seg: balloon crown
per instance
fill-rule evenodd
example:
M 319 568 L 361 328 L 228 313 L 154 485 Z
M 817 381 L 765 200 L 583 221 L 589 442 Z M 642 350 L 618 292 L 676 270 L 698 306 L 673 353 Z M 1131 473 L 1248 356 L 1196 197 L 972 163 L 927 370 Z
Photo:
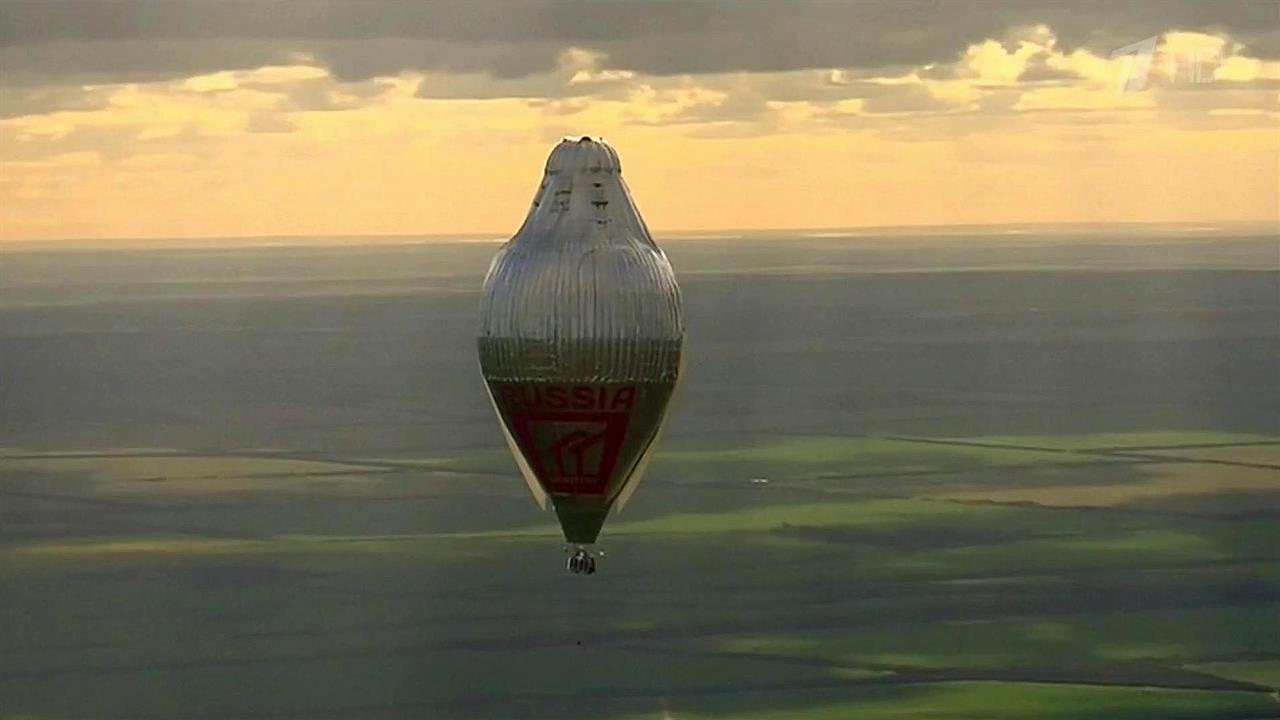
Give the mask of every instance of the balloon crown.
M 592 172 L 621 173 L 621 164 L 617 152 L 603 138 L 584 136 L 567 136 L 553 149 L 547 161 L 546 170 L 547 174 L 556 174 L 560 172 Z

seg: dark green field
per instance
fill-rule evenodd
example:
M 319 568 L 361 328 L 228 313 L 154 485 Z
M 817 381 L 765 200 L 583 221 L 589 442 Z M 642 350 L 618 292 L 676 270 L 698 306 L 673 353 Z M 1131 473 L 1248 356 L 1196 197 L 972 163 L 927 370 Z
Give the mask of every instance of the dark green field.
M 1280 351 L 1280 272 L 1253 269 L 1273 243 L 1214 237 L 1158 249 L 1109 237 L 1106 243 L 1060 238 L 1015 247 L 976 243 L 963 255 L 945 240 L 884 243 L 757 239 L 671 243 L 690 311 L 690 374 L 660 453 L 631 505 L 605 528 L 600 574 L 569 576 L 552 515 L 538 513 L 507 456 L 479 384 L 470 337 L 477 279 L 493 246 L 465 244 L 400 248 L 33 252 L 5 257 L 0 279 L 0 719 L 365 718 L 853 718 L 968 719 L 1276 718 L 1280 713 L 1280 393 L 1273 376 Z M 809 270 L 787 265 L 799 245 Z

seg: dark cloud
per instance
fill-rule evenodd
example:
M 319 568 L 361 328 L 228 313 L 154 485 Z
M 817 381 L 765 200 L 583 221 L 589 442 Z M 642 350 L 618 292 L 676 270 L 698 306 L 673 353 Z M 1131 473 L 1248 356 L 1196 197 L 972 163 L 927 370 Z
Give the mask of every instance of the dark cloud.
M 693 104 L 658 120 L 649 120 L 642 118 L 634 118 L 627 120 L 630 124 L 651 125 L 755 122 L 765 120 L 768 115 L 767 98 L 750 88 L 733 88 L 725 97 Z
M 1034 57 L 1029 60 L 1026 68 L 1018 79 L 1022 83 L 1051 83 L 1072 81 L 1078 79 L 1078 75 L 1066 69 L 1052 67 L 1046 63 L 1044 57 Z
M 1228 32 L 1260 57 L 1280 56 L 1280 34 L 1275 3 L 1246 1 L 1158 0 L 1139 2 L 1031 0 L 852 2 L 819 1 L 786 3 L 763 0 L 588 2 L 577 0 L 476 0 L 472 2 L 410 2 L 406 0 L 283 0 L 276 2 L 233 0 L 112 0 L 69 2 L 11 0 L 0 4 L 0 70 L 8 82 L 61 76 L 140 79 L 255 66 L 300 52 L 313 54 L 344 80 L 357 80 L 404 70 L 475 72 L 502 78 L 517 78 L 548 71 L 565 48 L 578 45 L 606 54 L 608 65 L 656 75 L 743 71 L 776 71 L 831 67 L 878 68 L 949 61 L 969 43 L 1004 35 L 1009 28 L 1041 23 L 1052 27 L 1064 48 L 1085 46 L 1101 52 L 1171 29 Z
M 157 81 L 230 69 L 248 68 L 289 62 L 291 46 L 273 40 L 236 38 L 232 39 L 197 41 L 166 39 L 140 40 L 66 40 L 0 45 L 0 81 L 7 85 L 27 85 Z M 0 27 L 6 27 L 5 4 L 0 0 Z
M 338 79 L 347 81 L 362 80 L 377 76 L 394 75 L 403 70 L 414 70 L 459 73 L 481 73 L 493 78 L 510 80 L 545 73 L 556 68 L 557 57 L 569 46 L 548 41 L 503 43 L 491 41 L 463 42 L 451 40 L 428 40 L 405 38 L 372 38 L 361 40 L 329 41 L 310 45 L 308 49 L 327 65 Z
M 891 86 L 886 88 L 881 88 L 881 92 L 865 99 L 862 108 L 862 113 L 869 114 L 915 113 L 924 112 L 945 112 L 952 109 L 948 104 L 932 96 L 923 86 Z
M 63 87 L 33 88 L 0 86 L 0 119 L 30 114 L 38 114 L 59 111 L 79 111 L 94 110 L 105 106 L 109 93 L 102 90 L 85 90 L 79 87 Z

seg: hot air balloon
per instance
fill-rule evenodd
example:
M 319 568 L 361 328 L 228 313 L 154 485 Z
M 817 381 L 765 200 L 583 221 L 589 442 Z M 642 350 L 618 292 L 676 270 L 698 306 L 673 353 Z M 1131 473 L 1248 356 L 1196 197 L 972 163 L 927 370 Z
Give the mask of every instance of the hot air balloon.
M 553 149 L 524 224 L 494 257 L 483 285 L 478 343 L 480 366 L 493 405 L 518 468 L 539 506 L 553 505 L 567 541 L 578 547 L 568 563 L 571 572 L 594 573 L 595 557 L 584 547 L 595 542 L 610 511 L 622 508 L 640 480 L 681 375 L 684 334 L 680 294 L 670 262 L 652 238 L 624 182 L 617 152 L 601 139 L 568 137 Z

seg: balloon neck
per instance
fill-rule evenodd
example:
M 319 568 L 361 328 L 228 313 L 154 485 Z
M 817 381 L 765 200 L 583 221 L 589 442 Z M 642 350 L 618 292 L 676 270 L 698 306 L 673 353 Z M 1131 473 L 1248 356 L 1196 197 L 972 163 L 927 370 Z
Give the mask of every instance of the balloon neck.
M 554 506 L 566 540 L 576 545 L 583 545 L 595 543 L 609 512 L 609 506 L 579 504 L 568 498 L 554 500 Z

